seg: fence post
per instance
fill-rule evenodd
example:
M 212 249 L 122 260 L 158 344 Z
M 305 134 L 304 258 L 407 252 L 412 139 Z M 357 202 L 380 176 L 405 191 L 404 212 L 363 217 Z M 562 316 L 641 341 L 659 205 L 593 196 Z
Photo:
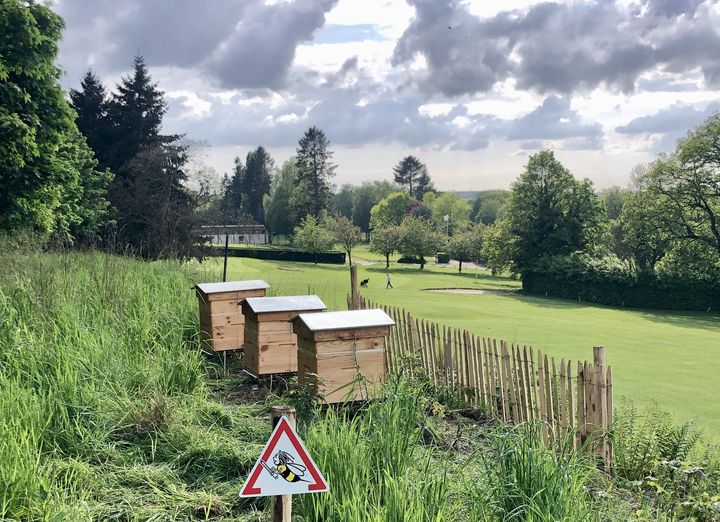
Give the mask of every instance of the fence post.
M 291 522 L 292 512 L 292 495 L 273 496 L 271 500 L 272 510 L 272 522 Z M 296 411 L 294 407 L 290 406 L 273 406 L 271 416 L 272 428 L 273 430 L 282 417 L 285 416 L 294 428 L 296 425 Z
M 356 310 L 360 309 L 359 295 L 358 293 L 357 270 L 357 265 L 350 265 L 351 287 L 351 309 Z

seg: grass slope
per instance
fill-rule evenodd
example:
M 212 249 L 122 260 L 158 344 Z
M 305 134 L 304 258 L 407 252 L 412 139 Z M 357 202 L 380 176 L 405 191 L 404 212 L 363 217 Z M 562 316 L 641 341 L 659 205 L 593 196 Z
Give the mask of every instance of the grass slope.
M 385 263 L 359 267 L 359 279 L 370 278 L 369 288 L 360 290 L 363 295 L 382 304 L 402 307 L 423 318 L 466 329 L 479 335 L 495 337 L 532 346 L 559 357 L 575 360 L 592 359 L 592 346 L 601 345 L 606 347 L 608 363 L 612 365 L 616 397 L 625 395 L 642 404 L 655 401 L 662 407 L 673 411 L 682 419 L 693 419 L 714 439 L 720 438 L 720 403 L 714 399 L 720 390 L 716 376 L 720 373 L 720 316 L 715 313 L 701 313 L 620 309 L 549 298 L 527 296 L 514 292 L 520 288 L 519 282 L 505 277 L 492 277 L 485 271 L 469 270 L 460 275 L 456 269 L 427 266 L 423 273 L 415 266 L 391 264 L 390 272 L 395 289 L 385 290 Z M 311 293 L 319 294 L 331 309 L 343 309 L 349 286 L 348 267 L 230 258 L 228 279 L 261 278 L 272 284 L 272 293 L 289 295 Z M 502 291 L 481 295 L 463 295 L 425 292 L 421 290 L 439 287 L 487 288 Z M 378 256 L 359 248 L 356 258 L 379 260 Z M 221 274 L 222 266 L 211 260 L 211 273 Z

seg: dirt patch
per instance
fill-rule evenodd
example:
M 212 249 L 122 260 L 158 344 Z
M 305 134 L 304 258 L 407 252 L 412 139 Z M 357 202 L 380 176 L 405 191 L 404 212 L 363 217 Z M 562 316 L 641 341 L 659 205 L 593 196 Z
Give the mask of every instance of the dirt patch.
M 448 287 L 446 288 L 427 288 L 421 290 L 436 293 L 441 293 L 464 294 L 476 295 L 491 294 L 496 295 L 507 294 L 511 292 L 507 290 L 498 290 L 486 289 L 474 288 L 452 287 Z
M 303 270 L 295 268 L 287 267 L 279 267 L 280 272 L 281 271 L 290 272 L 302 272 Z

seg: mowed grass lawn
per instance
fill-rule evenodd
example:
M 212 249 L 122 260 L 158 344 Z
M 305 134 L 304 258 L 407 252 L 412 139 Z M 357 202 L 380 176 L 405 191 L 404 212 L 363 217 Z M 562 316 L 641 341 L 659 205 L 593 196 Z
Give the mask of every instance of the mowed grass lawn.
M 563 300 L 528 296 L 517 293 L 519 282 L 503 277 L 492 277 L 484 270 L 467 270 L 461 275 L 456 269 L 427 266 L 423 272 L 416 266 L 391 264 L 390 272 L 395 289 L 385 289 L 385 270 L 384 263 L 359 267 L 359 279 L 370 278 L 369 288 L 360 290 L 363 295 L 379 303 L 401 307 L 420 317 L 467 330 L 477 334 L 533 346 L 561 358 L 592 360 L 592 346 L 606 346 L 607 361 L 613 368 L 616 401 L 622 396 L 628 396 L 641 405 L 655 400 L 661 407 L 674 411 L 679 419 L 694 419 L 711 440 L 720 440 L 720 317 L 718 313 L 692 313 L 667 311 L 619 309 Z M 294 295 L 312 293 L 320 295 L 330 309 L 346 309 L 345 297 L 349 290 L 348 266 L 318 265 L 230 258 L 228 265 L 228 280 L 262 278 L 272 285 L 271 295 Z M 483 288 L 506 291 L 479 295 L 432 293 L 422 289 L 439 287 Z M 378 259 L 364 249 L 359 249 L 357 258 Z M 218 281 L 222 272 L 221 260 L 213 260 L 217 265 Z

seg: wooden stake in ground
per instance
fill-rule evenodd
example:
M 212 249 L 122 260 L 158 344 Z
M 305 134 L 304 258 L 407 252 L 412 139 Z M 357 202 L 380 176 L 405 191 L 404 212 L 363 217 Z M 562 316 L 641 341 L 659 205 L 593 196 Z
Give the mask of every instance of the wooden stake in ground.
M 357 272 L 357 265 L 350 265 L 351 287 L 351 309 L 356 310 L 360 309 L 360 301 L 358 289 Z
M 272 514 L 272 522 L 291 522 L 292 508 L 292 495 L 276 496 L 271 498 Z M 280 419 L 284 416 L 287 418 L 294 428 L 296 428 L 296 411 L 294 407 L 288 406 L 274 406 L 272 409 L 272 428 L 274 429 Z

